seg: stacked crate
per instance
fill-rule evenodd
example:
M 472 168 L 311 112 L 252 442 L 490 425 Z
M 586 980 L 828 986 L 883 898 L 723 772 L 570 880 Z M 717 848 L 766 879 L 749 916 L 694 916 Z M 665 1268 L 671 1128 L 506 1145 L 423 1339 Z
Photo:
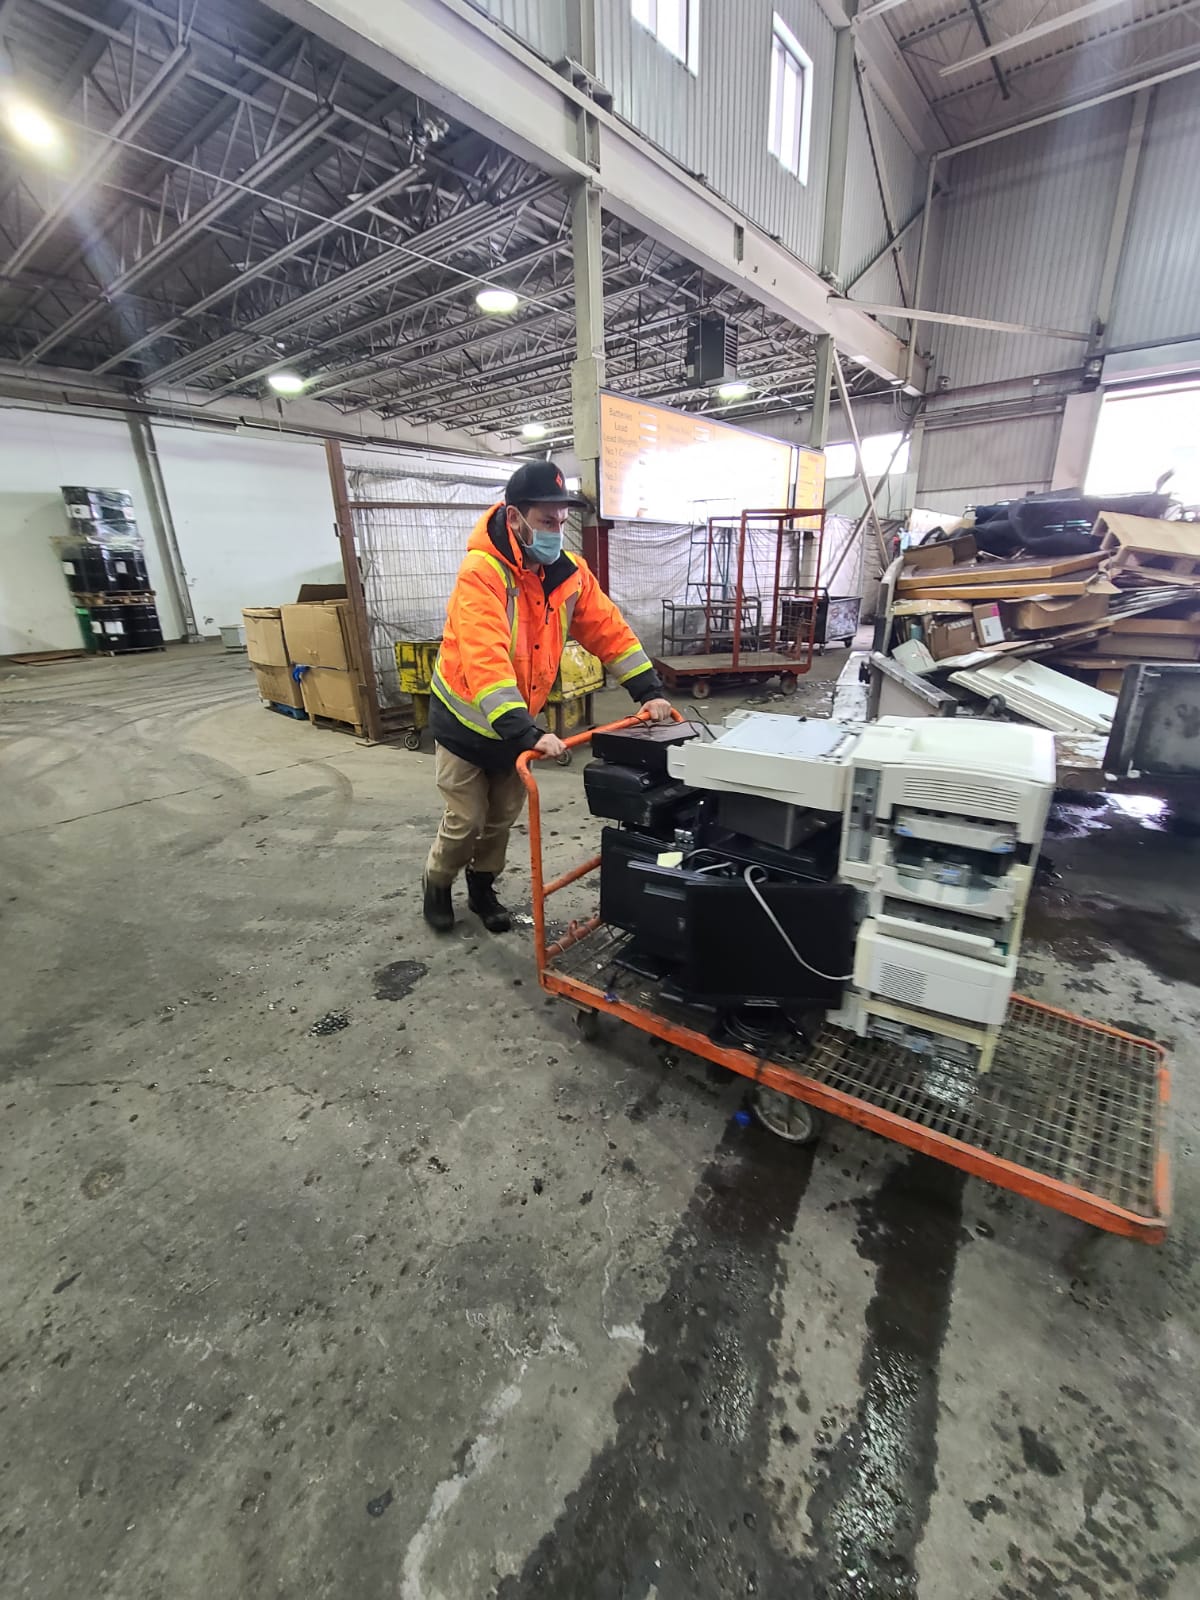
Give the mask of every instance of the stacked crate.
M 133 517 L 132 495 L 120 489 L 62 486 L 70 532 L 53 539 L 87 647 L 109 656 L 163 648 L 163 634 L 145 560 L 144 542 Z

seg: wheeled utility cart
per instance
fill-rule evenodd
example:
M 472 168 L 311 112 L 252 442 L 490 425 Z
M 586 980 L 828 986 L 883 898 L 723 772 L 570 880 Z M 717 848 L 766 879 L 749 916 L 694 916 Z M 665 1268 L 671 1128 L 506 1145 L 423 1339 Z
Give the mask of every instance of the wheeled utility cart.
M 808 1041 L 783 1024 L 776 1033 L 714 1023 L 712 1014 L 669 998 L 665 985 L 621 964 L 630 935 L 591 916 L 547 933 L 547 901 L 600 868 L 599 853 L 547 882 L 544 872 L 539 793 L 530 751 L 519 758 L 518 767 L 528 792 L 535 956 L 541 987 L 575 1005 L 580 1028 L 590 1036 L 605 1014 L 748 1078 L 756 1116 L 771 1131 L 801 1144 L 817 1136 L 819 1113 L 831 1114 L 1105 1230 L 1152 1244 L 1165 1238 L 1169 1212 L 1169 1181 L 1165 1137 L 1170 1079 L 1162 1046 L 1015 995 L 988 1074 L 825 1025 Z M 574 747 L 590 742 L 593 729 L 568 740 Z

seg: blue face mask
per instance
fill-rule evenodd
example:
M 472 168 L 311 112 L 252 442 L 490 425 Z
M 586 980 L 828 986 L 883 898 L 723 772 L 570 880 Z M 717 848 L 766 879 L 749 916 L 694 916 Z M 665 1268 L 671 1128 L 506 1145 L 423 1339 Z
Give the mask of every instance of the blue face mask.
M 528 557 L 534 563 L 545 566 L 551 565 L 561 556 L 563 547 L 563 537 L 561 531 L 550 532 L 535 530 L 525 520 L 525 529 L 531 536 L 529 544 L 524 547 Z

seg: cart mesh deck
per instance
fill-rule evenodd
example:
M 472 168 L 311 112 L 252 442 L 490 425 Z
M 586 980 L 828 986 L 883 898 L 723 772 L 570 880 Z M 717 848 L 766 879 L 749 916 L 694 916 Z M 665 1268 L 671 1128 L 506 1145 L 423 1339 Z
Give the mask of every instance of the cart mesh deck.
M 1167 1164 L 1163 1144 L 1168 1082 L 1162 1047 L 1015 996 L 988 1074 L 825 1025 L 807 1052 L 794 1036 L 761 1039 L 753 1048 L 710 1039 L 711 1015 L 664 997 L 661 986 L 617 964 L 630 936 L 603 925 L 552 959 L 542 975 L 545 987 L 623 1019 L 777 1089 L 1103 1228 L 1155 1243 L 1164 1236 L 1168 1210 Z

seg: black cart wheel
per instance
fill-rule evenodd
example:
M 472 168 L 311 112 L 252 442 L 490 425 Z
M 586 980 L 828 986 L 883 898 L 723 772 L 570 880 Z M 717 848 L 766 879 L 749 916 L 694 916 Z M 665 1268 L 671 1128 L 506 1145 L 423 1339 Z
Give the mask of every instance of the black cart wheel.
M 556 764 L 561 767 L 568 767 L 572 764 L 573 754 L 571 750 L 567 750 L 555 758 Z
M 704 679 L 697 679 L 692 686 L 692 693 L 694 698 L 700 700 L 704 700 L 709 697 L 711 690 L 711 686 L 708 680 Z
M 599 1032 L 599 1013 L 589 1008 L 581 1007 L 576 1010 L 574 1019 L 577 1030 L 585 1042 L 594 1042 Z
M 418 751 L 421 747 L 422 739 L 422 735 L 420 730 L 414 728 L 407 731 L 404 735 L 403 742 L 404 748 L 410 751 Z
M 1002 695 L 991 695 L 987 701 L 985 709 L 988 716 L 996 718 L 1002 717 L 1007 713 L 1008 707 L 1007 702 Z
M 798 682 L 798 675 L 791 672 L 784 672 L 780 674 L 780 687 L 782 692 L 786 694 L 795 694 Z
M 759 1123 L 770 1132 L 790 1143 L 802 1145 L 815 1141 L 820 1135 L 819 1115 L 808 1104 L 793 1097 L 760 1084 L 755 1087 L 752 1098 L 752 1109 Z

